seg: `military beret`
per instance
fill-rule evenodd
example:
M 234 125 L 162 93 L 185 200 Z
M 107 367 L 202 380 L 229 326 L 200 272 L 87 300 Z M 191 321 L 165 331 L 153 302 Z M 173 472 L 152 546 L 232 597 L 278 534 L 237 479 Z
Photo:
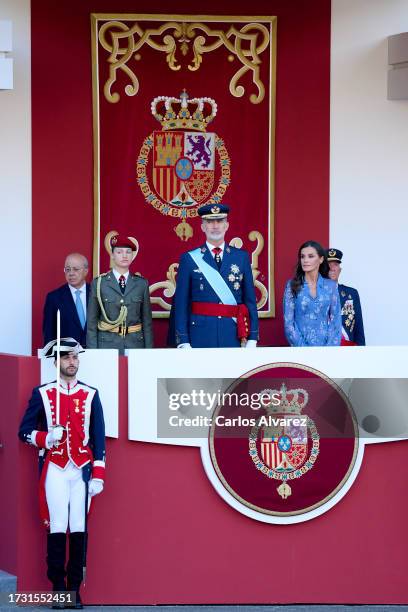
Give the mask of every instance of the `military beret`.
M 128 237 L 121 235 L 114 235 L 110 240 L 110 244 L 112 251 L 114 247 L 130 248 L 133 250 L 131 251 L 136 251 L 136 246 Z

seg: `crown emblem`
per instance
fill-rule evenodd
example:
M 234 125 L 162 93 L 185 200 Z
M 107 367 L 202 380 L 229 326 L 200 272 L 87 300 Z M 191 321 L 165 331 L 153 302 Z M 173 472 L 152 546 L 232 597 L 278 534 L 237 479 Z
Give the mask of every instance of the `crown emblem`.
M 305 389 L 287 389 L 286 385 L 282 383 L 280 390 L 266 389 L 260 392 L 262 398 L 262 404 L 269 414 L 293 414 L 300 415 L 303 408 L 308 404 L 309 396 Z M 272 400 L 278 396 L 280 400 L 279 405 L 276 405 L 276 400 Z
M 218 206 L 214 206 L 211 208 L 211 212 L 215 214 L 218 214 L 220 212 L 220 208 Z
M 336 254 L 336 250 L 332 249 L 328 251 L 328 253 L 330 257 L 334 257 Z
M 152 115 L 161 123 L 163 130 L 185 129 L 194 130 L 205 132 L 208 125 L 215 117 L 217 113 L 217 103 L 211 98 L 206 97 L 189 99 L 187 92 L 184 89 L 179 98 L 163 96 L 159 96 L 153 99 L 151 106 Z

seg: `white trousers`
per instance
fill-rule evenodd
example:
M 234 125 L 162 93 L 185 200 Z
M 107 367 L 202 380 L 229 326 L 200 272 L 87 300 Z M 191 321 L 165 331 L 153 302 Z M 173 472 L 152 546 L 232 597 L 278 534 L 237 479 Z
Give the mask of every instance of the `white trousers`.
M 75 532 L 84 531 L 85 527 L 84 513 L 85 497 L 85 484 L 82 479 L 82 470 L 78 468 L 70 461 L 64 471 L 51 462 L 49 463 L 45 482 L 45 489 L 50 518 L 50 533 L 66 532 L 69 524 L 70 531 Z

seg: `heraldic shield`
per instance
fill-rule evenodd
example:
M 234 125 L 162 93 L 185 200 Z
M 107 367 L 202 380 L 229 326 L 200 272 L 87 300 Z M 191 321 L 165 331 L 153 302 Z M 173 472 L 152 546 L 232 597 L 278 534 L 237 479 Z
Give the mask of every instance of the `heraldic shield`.
M 204 203 L 213 189 L 214 181 L 215 134 L 197 134 L 193 132 L 154 131 L 154 140 L 153 185 L 158 195 L 163 199 L 176 206 L 193 206 Z
M 203 205 L 221 202 L 230 183 L 230 159 L 224 141 L 214 132 L 207 132 L 208 125 L 213 121 L 217 113 L 217 103 L 210 97 L 190 98 L 184 90 L 179 97 L 159 96 L 151 102 L 151 113 L 161 125 L 161 130 L 155 130 L 144 139 L 137 162 L 137 181 L 147 203 L 163 214 L 182 220 L 175 230 L 180 239 L 186 240 L 192 236 L 192 228 L 186 220 L 197 216 L 198 208 Z
M 309 367 L 287 363 L 278 363 L 262 366 L 245 374 L 227 390 L 228 402 L 224 399 L 214 412 L 209 437 L 210 456 L 216 473 L 223 486 L 241 503 L 255 511 L 278 516 L 289 516 L 303 514 L 326 503 L 345 485 L 355 464 L 359 444 L 357 423 L 352 407 L 341 389 L 325 375 Z
M 269 476 L 282 481 L 281 485 L 276 489 L 282 498 L 286 499 L 292 492 L 288 480 L 302 477 L 316 462 L 319 452 L 319 434 L 313 421 L 307 416 L 302 414 L 302 409 L 307 405 L 309 396 L 307 390 L 300 388 L 288 389 L 283 382 L 279 390 L 265 389 L 260 392 L 263 399 L 263 403 L 267 414 L 258 419 L 249 436 L 249 453 L 255 464 L 262 464 L 261 468 L 267 466 Z M 311 451 L 309 452 L 308 433 L 311 437 Z M 258 435 L 260 448 L 261 460 L 258 453 Z M 260 426 L 262 422 L 266 423 Z

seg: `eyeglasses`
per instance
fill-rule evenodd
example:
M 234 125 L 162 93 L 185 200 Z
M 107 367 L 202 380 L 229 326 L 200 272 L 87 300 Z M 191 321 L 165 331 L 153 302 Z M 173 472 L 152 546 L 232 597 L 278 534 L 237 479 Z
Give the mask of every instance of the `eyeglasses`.
M 76 273 L 84 269 L 84 267 L 79 268 L 77 267 L 65 267 L 64 270 L 65 273 L 69 273 L 72 272 Z

